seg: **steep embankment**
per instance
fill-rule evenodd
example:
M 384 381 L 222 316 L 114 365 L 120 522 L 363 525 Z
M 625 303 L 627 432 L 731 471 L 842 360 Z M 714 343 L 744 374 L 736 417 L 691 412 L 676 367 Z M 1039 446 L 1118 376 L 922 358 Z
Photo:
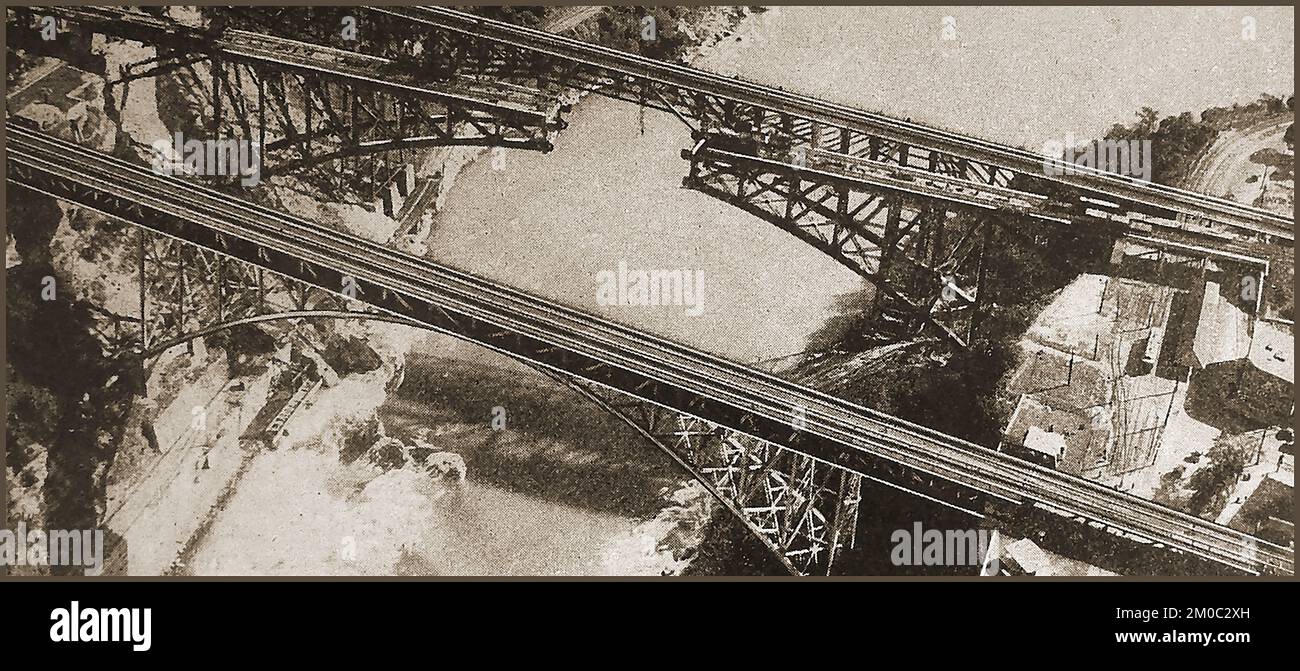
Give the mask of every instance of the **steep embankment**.
M 14 191 L 6 202 L 7 237 L 7 330 L 8 402 L 7 431 L 10 515 L 7 528 L 21 521 L 34 529 L 95 529 L 105 500 L 105 473 L 114 461 L 121 436 L 121 424 L 134 392 L 130 367 L 106 357 L 96 333 L 97 322 L 92 301 L 94 279 L 85 277 L 86 255 L 96 253 L 77 244 L 78 230 L 96 225 L 81 213 L 61 208 L 55 200 L 37 193 Z M 76 137 L 111 146 L 114 128 L 103 116 L 94 88 L 76 76 L 60 79 L 61 106 L 34 102 L 15 111 L 44 121 L 47 132 L 63 137 Z M 53 567 L 54 574 L 79 573 L 79 569 Z M 45 572 L 45 567 L 25 567 L 24 571 Z

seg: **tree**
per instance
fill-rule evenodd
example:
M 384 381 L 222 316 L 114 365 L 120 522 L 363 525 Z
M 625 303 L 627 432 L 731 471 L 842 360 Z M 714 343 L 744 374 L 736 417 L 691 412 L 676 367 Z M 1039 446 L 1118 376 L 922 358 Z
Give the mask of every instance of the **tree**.
M 1141 136 L 1150 136 L 1155 128 L 1155 125 L 1158 118 L 1158 112 L 1153 108 L 1144 106 L 1138 113 L 1138 122 L 1136 128 Z
M 1187 502 L 1188 512 L 1210 519 L 1218 515 L 1224 507 L 1248 461 L 1248 448 L 1234 440 L 1234 436 L 1219 435 L 1208 454 L 1211 463 L 1194 472 L 1189 480 L 1188 486 L 1193 492 Z

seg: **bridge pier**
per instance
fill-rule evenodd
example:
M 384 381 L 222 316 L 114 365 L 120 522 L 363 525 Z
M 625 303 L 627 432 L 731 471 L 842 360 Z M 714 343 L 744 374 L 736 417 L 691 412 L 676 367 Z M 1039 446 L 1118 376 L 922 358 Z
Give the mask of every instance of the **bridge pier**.
M 753 153 L 711 147 L 707 137 L 681 155 L 691 163 L 683 185 L 737 207 L 797 237 L 857 273 L 877 290 L 873 303 L 886 323 L 899 327 L 891 332 L 895 339 L 909 338 L 925 327 L 963 347 L 969 342 L 980 304 L 976 297 L 986 278 L 979 276 L 985 245 L 978 243 L 980 230 L 995 225 L 983 211 L 963 211 L 891 189 L 871 188 L 790 162 L 769 160 Z M 849 137 L 841 134 L 841 145 Z
M 837 556 L 854 546 L 862 477 L 776 445 L 578 378 L 541 367 L 537 369 L 624 422 L 680 465 L 749 531 L 791 575 L 831 574 Z
M 49 13 L 89 34 L 95 32 L 136 40 L 158 49 L 157 63 L 144 76 L 158 76 L 182 69 L 194 77 L 207 97 L 205 132 L 211 137 L 190 139 L 238 140 L 256 148 L 259 178 L 292 173 L 334 199 L 370 206 L 380 183 L 405 161 L 408 150 L 455 146 L 478 146 L 550 151 L 552 135 L 564 126 L 561 106 L 552 91 L 503 87 L 488 79 L 468 86 L 447 78 L 430 78 L 426 67 L 261 33 L 233 29 L 234 24 L 259 27 L 244 16 L 226 17 L 209 33 L 177 24 L 172 20 L 125 9 L 48 8 Z M 205 59 L 207 68 L 194 68 Z

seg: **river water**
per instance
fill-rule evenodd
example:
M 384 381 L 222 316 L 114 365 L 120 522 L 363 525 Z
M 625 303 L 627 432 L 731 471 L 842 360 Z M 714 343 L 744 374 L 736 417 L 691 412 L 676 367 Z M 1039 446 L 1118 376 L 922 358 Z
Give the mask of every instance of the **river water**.
M 688 130 L 672 116 L 591 96 L 579 104 L 549 155 L 521 152 L 477 161 L 461 172 L 428 243 L 432 259 L 738 360 L 757 361 L 799 351 L 827 316 L 836 296 L 860 288 L 856 275 L 800 242 L 737 209 L 679 186 L 687 166 L 677 152 L 690 145 Z M 1261 91 L 1289 95 L 1293 86 L 1291 8 L 918 8 L 784 7 L 759 16 L 697 62 L 700 67 L 1030 148 L 1049 140 L 1093 137 L 1147 105 L 1165 114 L 1253 100 Z M 581 574 L 660 571 L 662 563 L 644 560 L 656 550 L 633 519 L 471 478 L 454 493 L 398 470 L 356 485 L 345 498 L 336 486 L 341 470 L 328 448 L 259 455 L 195 557 L 194 568 L 247 573 Z M 621 268 L 684 272 L 699 281 L 693 304 L 649 306 L 610 305 L 599 299 L 603 279 Z M 249 558 L 236 541 L 250 532 L 282 539 L 295 553 Z M 365 529 L 366 562 L 361 566 L 337 559 L 340 528 Z M 415 347 L 421 355 L 456 356 L 443 339 L 429 337 Z M 1242 39 L 1243 19 L 1254 18 L 1254 39 Z M 406 392 L 403 403 L 419 405 L 421 392 Z M 486 355 L 484 365 L 510 367 Z M 277 501 L 271 510 L 251 503 Z M 940 40 L 946 24 L 952 40 Z M 317 537 L 335 539 L 316 547 Z

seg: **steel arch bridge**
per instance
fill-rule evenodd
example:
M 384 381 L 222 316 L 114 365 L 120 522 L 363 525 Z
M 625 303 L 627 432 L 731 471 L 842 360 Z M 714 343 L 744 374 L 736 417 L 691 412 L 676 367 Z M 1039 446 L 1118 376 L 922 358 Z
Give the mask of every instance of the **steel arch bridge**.
M 190 67 L 196 58 L 207 62 L 211 134 L 258 139 L 269 152 L 266 174 L 293 173 L 335 192 L 353 182 L 375 192 L 410 148 L 464 144 L 549 150 L 553 134 L 563 127 L 563 91 L 585 91 L 670 112 L 692 128 L 696 143 L 681 154 L 690 163 L 683 185 L 743 209 L 825 253 L 878 288 L 873 309 L 880 331 L 897 340 L 926 329 L 964 346 L 974 337 L 987 310 L 985 254 L 993 227 L 1065 226 L 1103 236 L 1135 235 L 1157 244 L 1230 253 L 1266 267 L 1267 245 L 1293 245 L 1293 219 L 1262 210 L 1091 168 L 1065 164 L 1032 152 L 611 49 L 450 9 L 426 7 L 235 8 L 218 15 L 226 24 L 203 31 L 143 13 L 113 8 L 34 8 L 27 14 L 49 14 L 85 29 L 142 41 L 160 48 L 158 68 Z M 336 28 L 344 16 L 387 40 L 341 41 Z M 297 40 L 304 31 L 321 44 Z
M 1079 520 L 1142 543 L 1246 573 L 1292 573 L 1292 550 L 1051 469 L 1036 466 L 698 351 L 334 231 L 221 193 L 189 184 L 10 123 L 7 175 L 11 184 L 76 204 L 205 251 L 178 257 L 192 261 L 210 255 L 287 278 L 285 296 L 321 291 L 355 300 L 515 357 L 521 357 L 591 392 L 588 397 L 625 418 L 685 462 L 795 573 L 823 572 L 851 540 L 861 477 L 883 482 L 978 515 L 993 511 Z M 239 319 L 233 306 L 252 314 L 259 302 L 248 298 L 253 282 L 230 283 L 224 278 L 256 275 L 213 268 L 201 275 L 229 308 L 218 308 L 226 318 Z M 163 329 L 195 320 L 160 319 Z M 181 308 L 153 312 L 176 316 Z M 155 343 L 168 341 L 155 329 Z
M 159 46 L 160 59 L 135 77 L 182 69 L 206 85 L 210 134 L 255 138 L 269 149 L 267 174 L 293 174 L 328 187 L 377 187 L 408 149 L 463 144 L 548 150 L 553 133 L 563 127 L 560 91 L 584 90 L 671 112 L 695 130 L 695 144 L 681 153 L 690 166 L 683 184 L 751 212 L 819 249 L 880 287 L 879 319 L 896 324 L 900 337 L 928 327 L 962 344 L 978 329 L 988 233 L 993 225 L 1066 225 L 1255 257 L 1261 245 L 1291 245 L 1293 221 L 1229 202 L 1094 172 L 1056 180 L 1042 174 L 1043 158 L 1017 149 L 618 52 L 449 10 L 426 8 L 356 8 L 355 14 L 436 48 L 452 68 L 420 74 L 413 53 L 370 53 L 305 42 L 266 30 L 199 31 L 131 11 L 92 9 L 42 9 L 80 26 Z M 764 432 L 716 410 L 705 412 L 667 391 L 626 399 L 627 384 L 604 385 L 565 366 L 542 367 L 676 456 L 794 572 L 828 572 L 838 550 L 851 542 L 861 476 L 909 488 L 973 513 L 995 501 L 1024 503 L 1023 494 L 1000 494 L 932 469 L 847 466 L 841 453 L 792 449 L 788 421 Z M 140 261 L 161 268 L 143 288 L 138 328 L 141 347 L 160 344 L 187 324 L 218 324 L 265 309 L 265 270 L 278 263 L 295 272 L 274 273 L 272 294 L 296 298 L 292 310 L 328 312 L 347 305 L 308 262 L 282 258 L 238 258 L 220 240 L 192 231 L 179 236 L 142 227 Z M 1183 520 L 1146 528 L 1089 499 L 1087 512 L 1056 499 L 1056 512 L 1087 521 L 1105 520 L 1115 531 L 1250 572 L 1290 571 L 1290 554 Z M 147 207 L 103 200 L 119 183 L 79 184 L 76 203 L 104 205 L 134 224 Z M 401 294 L 380 289 L 380 302 L 401 312 L 413 308 L 390 302 Z M 70 198 L 67 183 L 38 188 Z M 442 327 L 464 336 L 463 326 L 452 319 Z M 1213 538 L 1188 543 L 1182 533 Z M 29 187 L 37 171 L 18 176 Z M 167 297 L 151 307 L 148 296 Z M 488 332 L 478 342 L 504 336 Z

